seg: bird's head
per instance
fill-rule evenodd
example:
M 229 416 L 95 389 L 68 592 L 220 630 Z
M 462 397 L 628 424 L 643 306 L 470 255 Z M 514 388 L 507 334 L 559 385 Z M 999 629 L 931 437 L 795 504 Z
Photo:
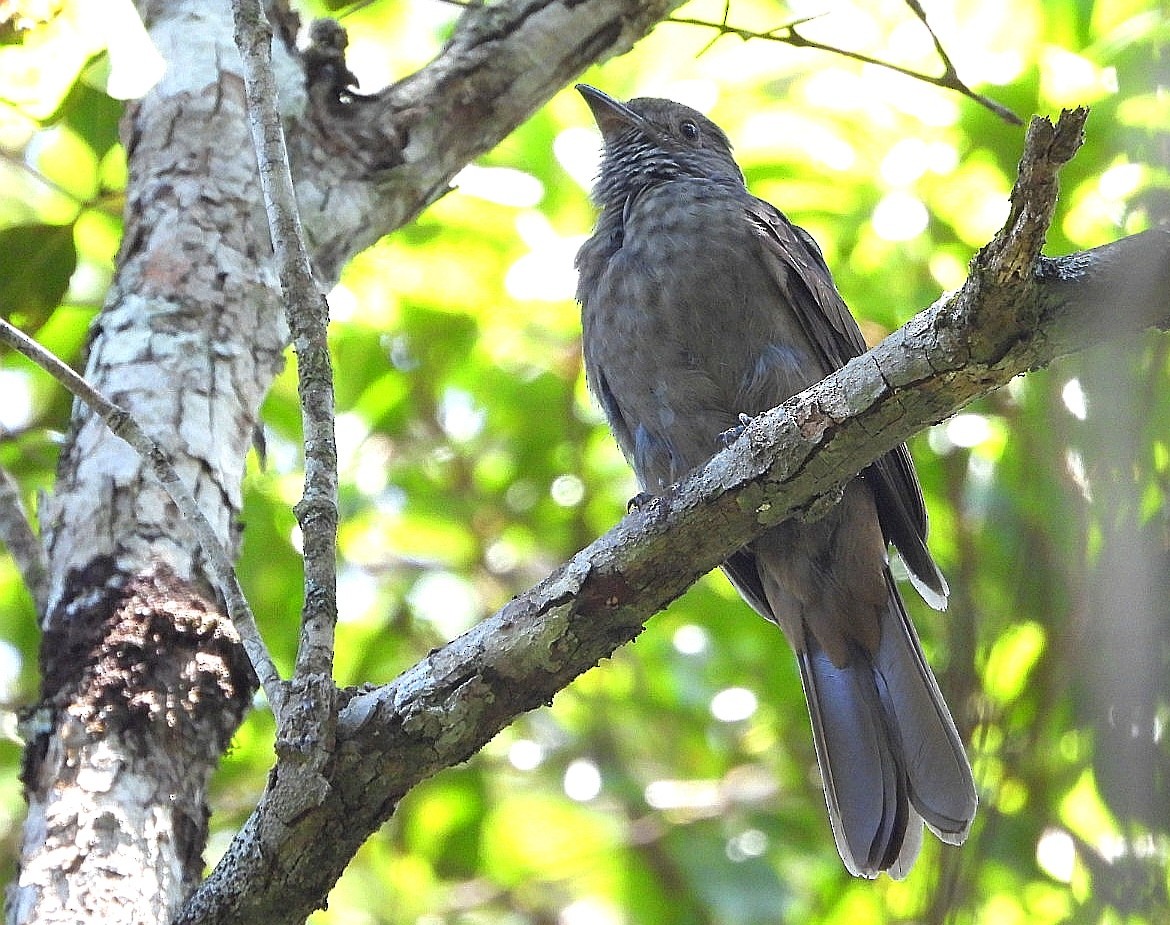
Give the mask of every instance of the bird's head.
M 623 104 L 591 86 L 578 84 L 576 88 L 588 103 L 603 137 L 604 151 L 593 197 L 602 207 L 621 204 L 640 189 L 657 182 L 692 177 L 743 183 L 743 176 L 732 155 L 730 142 L 724 132 L 710 120 L 692 108 L 670 100 L 654 98 L 638 98 Z

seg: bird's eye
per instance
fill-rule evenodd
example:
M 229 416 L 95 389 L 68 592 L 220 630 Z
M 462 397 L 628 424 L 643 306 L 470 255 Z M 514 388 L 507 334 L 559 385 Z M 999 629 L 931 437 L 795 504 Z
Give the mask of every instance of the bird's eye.
M 685 120 L 680 125 L 680 131 L 683 138 L 692 142 L 699 140 L 700 132 L 698 125 L 694 122 L 690 120 Z

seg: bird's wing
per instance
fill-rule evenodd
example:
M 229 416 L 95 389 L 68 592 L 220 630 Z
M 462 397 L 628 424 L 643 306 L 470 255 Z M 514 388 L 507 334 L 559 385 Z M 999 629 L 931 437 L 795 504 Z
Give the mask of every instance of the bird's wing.
M 858 325 L 834 286 L 831 273 L 816 242 L 807 232 L 788 221 L 784 215 L 768 203 L 754 198 L 748 202 L 748 218 L 756 228 L 767 264 L 783 293 L 803 325 L 809 340 L 820 350 L 827 369 L 840 368 L 850 359 L 865 352 L 867 347 Z
M 632 459 L 635 444 L 633 431 L 609 385 L 606 375 L 599 365 L 592 364 L 591 387 L 600 404 L 616 440 L 627 459 Z
M 747 200 L 747 217 L 755 228 L 767 264 L 785 301 L 799 320 L 809 341 L 820 352 L 826 374 L 868 350 L 858 325 L 833 284 L 832 275 L 813 236 L 792 223 L 772 205 L 754 197 Z M 900 445 L 873 463 L 863 474 L 873 486 L 884 534 L 898 549 L 924 599 L 938 609 L 946 605 L 947 585 L 926 548 L 927 514 L 913 464 L 905 445 Z

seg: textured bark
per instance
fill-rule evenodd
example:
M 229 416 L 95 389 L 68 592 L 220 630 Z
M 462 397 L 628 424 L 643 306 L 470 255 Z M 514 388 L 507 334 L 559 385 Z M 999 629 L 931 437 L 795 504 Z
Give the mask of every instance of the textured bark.
M 89 413 L 77 409 L 51 501 L 42 516 L 51 573 L 42 642 L 42 701 L 25 768 L 29 805 L 18 884 L 10 891 L 11 921 L 78 921 L 107 915 L 124 922 L 159 922 L 169 917 L 202 874 L 207 780 L 251 699 L 253 682 L 232 624 L 222 617 L 189 529 L 145 463 Z M 268 249 L 239 77 L 215 68 L 233 47 L 219 17 L 174 5 L 163 9 L 152 34 L 171 64 L 164 82 L 127 112 L 122 131 L 130 165 L 125 230 L 115 282 L 92 333 L 86 376 L 99 390 L 123 405 L 168 450 L 224 546 L 233 547 L 244 462 L 260 403 L 282 360 L 285 332 L 267 258 Z
M 241 716 L 251 688 L 251 673 L 231 624 L 209 608 L 205 595 L 162 565 L 122 581 L 109 560 L 94 563 L 86 574 L 88 602 L 70 607 L 70 625 L 54 633 L 55 657 L 45 665 L 47 698 L 41 709 L 48 726 L 26 753 L 24 778 L 30 797 L 20 884 L 10 894 L 11 921 L 72 922 L 82 921 L 159 922 L 169 920 L 180 900 L 198 883 L 207 831 L 206 780 Z

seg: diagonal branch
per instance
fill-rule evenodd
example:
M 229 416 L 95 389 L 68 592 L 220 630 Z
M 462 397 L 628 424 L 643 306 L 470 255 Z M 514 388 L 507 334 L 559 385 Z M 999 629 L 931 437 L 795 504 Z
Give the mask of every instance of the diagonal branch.
M 275 714 L 279 716 L 285 700 L 283 685 L 262 638 L 253 613 L 244 595 L 232 562 L 191 492 L 179 476 L 170 455 L 148 435 L 127 411 L 104 396 L 60 359 L 0 317 L 0 341 L 12 347 L 50 374 L 72 394 L 94 412 L 114 434 L 124 440 L 148 463 L 195 534 L 223 596 L 228 613 L 241 637 L 242 643 Z
M 452 178 L 468 163 L 492 148 L 589 66 L 627 51 L 684 0 L 502 0 L 468 5 L 446 46 L 424 67 L 374 95 L 361 96 L 345 91 L 344 63 L 337 58 L 308 74 L 310 108 L 295 130 L 288 128 L 300 205 L 319 278 L 328 286 L 351 255 L 379 238 L 403 226 L 449 189 Z M 320 182 L 323 169 L 329 172 L 330 183 Z M 331 152 L 324 166 L 318 151 Z M 338 200 L 348 203 L 345 209 L 336 208 Z
M 934 45 L 936 52 L 944 66 L 944 74 L 935 81 L 928 78 L 927 82 L 935 83 L 939 86 L 952 89 L 982 105 L 1010 124 L 1022 125 L 1024 121 L 1011 110 L 999 103 L 973 91 L 961 80 L 951 59 L 938 36 L 928 22 L 925 11 L 918 0 L 904 0 L 928 32 Z
M 398 800 L 420 781 L 471 756 L 515 717 L 548 701 L 561 689 L 640 632 L 644 622 L 732 552 L 777 522 L 801 512 L 890 448 L 1023 372 L 1046 365 L 1058 356 L 1100 343 L 1107 314 L 1109 336 L 1120 338 L 1152 326 L 1170 330 L 1170 231 L 1151 231 L 1063 259 L 1040 258 L 1039 249 L 1056 196 L 1056 173 L 1078 146 L 1085 112 L 1065 113 L 1057 125 L 1034 121 L 1013 197 L 1020 215 L 975 260 L 975 271 L 960 293 L 927 309 L 877 347 L 782 406 L 754 419 L 739 441 L 665 495 L 624 520 L 527 593 L 381 688 L 355 694 L 341 712 L 328 800 L 281 831 L 273 825 L 269 793 L 178 919 L 179 923 L 299 922 L 319 904 L 361 843 L 392 813 Z M 986 308 L 1012 305 L 1012 314 Z

